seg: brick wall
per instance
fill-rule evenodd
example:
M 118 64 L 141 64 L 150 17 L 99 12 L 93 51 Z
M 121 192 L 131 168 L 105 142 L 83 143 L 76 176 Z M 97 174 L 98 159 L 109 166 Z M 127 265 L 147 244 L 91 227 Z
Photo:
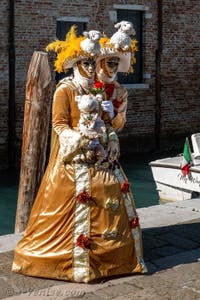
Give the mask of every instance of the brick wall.
M 8 81 L 8 26 L 7 28 L 8 21 L 8 7 L 7 0 L 1 0 L 0 7 L 0 159 L 0 163 L 3 167 L 7 165 L 8 137 Z
M 174 138 L 174 142 L 178 147 L 186 134 L 200 130 L 198 97 L 199 93 L 199 32 L 198 19 L 200 8 L 199 1 L 163 0 L 163 50 L 161 56 L 161 129 L 161 148 L 168 148 L 167 137 Z M 109 11 L 113 11 L 113 4 L 124 4 L 124 1 L 115 0 L 105 1 L 107 0 L 90 1 L 74 0 L 70 1 L 62 0 L 58 1 L 48 0 L 17 0 L 15 4 L 15 35 L 16 57 L 16 128 L 18 151 L 20 157 L 20 149 L 23 121 L 26 75 L 28 67 L 33 51 L 38 50 L 44 51 L 46 45 L 56 37 L 56 18 L 60 16 L 83 17 L 89 17 L 88 29 L 96 28 L 109 35 L 113 33 L 113 24 L 109 18 Z M 121 135 L 122 145 L 126 146 L 125 143 L 127 136 L 133 141 L 130 147 L 137 151 L 151 150 L 155 148 L 155 114 L 156 94 L 155 89 L 156 75 L 155 52 L 157 48 L 158 21 L 157 12 L 157 0 L 128 0 L 126 4 L 146 5 L 149 18 L 144 18 L 143 31 L 143 44 L 144 74 L 151 74 L 143 82 L 149 84 L 149 89 L 135 89 L 129 90 L 129 100 L 126 127 Z M 1 0 L 0 7 L 1 25 L 0 29 L 1 45 L 1 66 L 0 99 L 1 103 L 0 120 L 2 130 L 0 134 L 0 155 L 4 155 L 7 144 L 8 76 L 7 29 L 8 4 L 6 0 Z
M 186 0 L 176 0 L 170 1 L 164 0 L 163 19 L 163 51 L 161 59 L 162 92 L 162 104 L 161 108 L 162 112 L 161 130 L 164 144 L 165 136 L 171 136 L 186 135 L 200 131 L 200 123 L 199 119 L 200 109 L 199 103 L 200 97 L 200 48 L 199 44 L 200 36 L 199 24 L 200 2 L 193 0 L 192 1 Z

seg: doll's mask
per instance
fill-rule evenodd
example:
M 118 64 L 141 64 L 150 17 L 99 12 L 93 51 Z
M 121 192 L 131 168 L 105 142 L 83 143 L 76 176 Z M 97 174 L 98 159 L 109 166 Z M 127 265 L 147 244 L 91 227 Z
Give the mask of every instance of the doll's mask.
M 80 73 L 82 76 L 90 79 L 91 78 L 94 76 L 96 64 L 95 66 L 95 60 L 93 58 L 89 58 L 87 59 L 82 60 L 77 63 L 78 69 Z
M 101 63 L 101 67 L 106 75 L 111 78 L 115 76 L 117 74 L 120 58 L 118 57 L 108 57 L 110 58 L 106 58 L 102 59 Z

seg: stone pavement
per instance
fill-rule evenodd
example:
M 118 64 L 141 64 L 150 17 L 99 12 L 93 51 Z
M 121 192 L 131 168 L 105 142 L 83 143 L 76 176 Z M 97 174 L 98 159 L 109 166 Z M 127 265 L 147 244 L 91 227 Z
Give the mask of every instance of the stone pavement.
M 143 300 L 196 300 L 200 300 L 200 199 L 194 199 L 192 200 L 182 201 L 138 209 L 140 217 L 140 221 L 143 232 L 143 240 L 145 260 L 149 271 L 144 275 L 127 276 L 116 278 L 110 278 L 95 284 L 84 284 L 70 283 L 62 281 L 34 278 L 10 272 L 13 254 L 12 250 L 20 236 L 18 235 L 10 235 L 0 237 L 0 299 L 19 300 L 53 300 L 76 299 L 93 299 L 97 300 L 110 299 L 122 300 L 126 299 Z

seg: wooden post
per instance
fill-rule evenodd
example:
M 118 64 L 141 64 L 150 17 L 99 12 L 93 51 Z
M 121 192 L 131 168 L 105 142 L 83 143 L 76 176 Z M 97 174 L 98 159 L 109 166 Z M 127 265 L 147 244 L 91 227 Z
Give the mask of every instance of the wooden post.
M 18 196 L 18 200 L 16 216 L 15 232 L 22 232 L 26 227 L 32 206 L 44 172 L 46 159 L 46 154 L 48 135 L 51 101 L 51 72 L 48 60 L 48 56 L 45 52 L 34 51 L 30 64 L 27 76 L 26 91 L 26 97 L 24 115 L 23 135 L 20 177 Z

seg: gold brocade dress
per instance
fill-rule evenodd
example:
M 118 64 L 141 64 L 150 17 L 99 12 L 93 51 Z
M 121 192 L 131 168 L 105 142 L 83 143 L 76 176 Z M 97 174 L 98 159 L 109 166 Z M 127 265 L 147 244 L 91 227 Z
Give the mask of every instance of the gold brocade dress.
M 52 119 L 53 130 L 50 160 L 43 178 L 29 218 L 28 224 L 23 237 L 17 245 L 14 252 L 13 271 L 31 276 L 68 280 L 74 282 L 87 282 L 104 277 L 132 273 L 144 273 L 146 269 L 143 260 L 141 233 L 133 198 L 128 186 L 127 179 L 119 165 L 112 170 L 105 164 L 101 169 L 92 164 L 73 162 L 63 163 L 59 150 L 59 135 L 64 129 L 76 128 L 80 117 L 80 112 L 74 99 L 76 94 L 80 93 L 72 82 L 64 81 L 56 90 L 54 97 Z M 123 128 L 127 103 L 125 90 L 116 83 L 116 95 L 122 103 L 113 121 L 113 126 L 116 130 Z

